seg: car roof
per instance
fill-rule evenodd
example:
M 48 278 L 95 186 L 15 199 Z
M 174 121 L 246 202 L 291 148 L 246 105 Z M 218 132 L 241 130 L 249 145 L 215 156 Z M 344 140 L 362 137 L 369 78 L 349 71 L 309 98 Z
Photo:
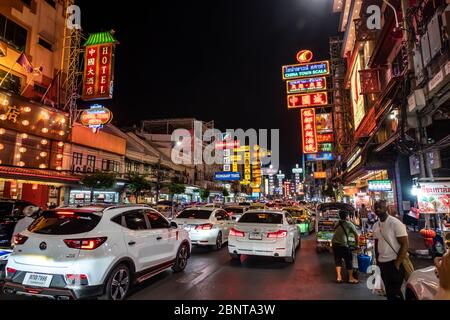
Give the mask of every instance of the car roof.
M 134 204 L 113 205 L 109 204 L 88 204 L 84 205 L 70 205 L 57 208 L 48 211 L 70 210 L 77 211 L 91 211 L 97 213 L 105 213 L 114 209 L 122 209 L 126 208 L 133 209 L 141 209 L 143 208 L 155 210 L 150 207 L 151 206 L 146 205 Z
M 280 210 L 262 209 L 253 209 L 246 211 L 245 214 L 250 213 L 263 213 L 280 214 L 285 214 L 285 211 Z
M 191 207 L 184 209 L 187 210 L 200 210 L 209 211 L 213 212 L 213 211 L 221 209 L 222 208 L 212 207 L 199 206 L 197 207 Z

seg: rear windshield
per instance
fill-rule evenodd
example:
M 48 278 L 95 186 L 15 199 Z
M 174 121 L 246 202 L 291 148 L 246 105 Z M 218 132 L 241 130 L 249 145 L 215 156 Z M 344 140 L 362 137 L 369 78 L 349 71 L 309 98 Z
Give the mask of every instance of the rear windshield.
M 76 212 L 71 215 L 60 214 L 55 211 L 44 211 L 41 217 L 40 217 L 33 222 L 28 229 L 30 232 L 39 234 L 60 235 L 65 235 L 85 233 L 94 229 L 100 221 L 101 216 L 88 212 Z
M 14 203 L 4 202 L 0 202 L 0 217 L 10 216 L 12 214 L 13 204 Z
M 242 208 L 226 208 L 225 210 L 230 213 L 230 212 L 233 213 L 238 214 L 238 213 L 240 214 L 244 212 L 244 209 Z
M 177 218 L 194 219 L 209 219 L 211 215 L 211 211 L 207 210 L 183 210 L 177 217 Z
M 240 218 L 239 223 L 254 223 L 273 224 L 282 224 L 282 221 L 283 215 L 278 213 L 270 213 L 256 212 L 252 212 L 250 213 L 246 213 Z

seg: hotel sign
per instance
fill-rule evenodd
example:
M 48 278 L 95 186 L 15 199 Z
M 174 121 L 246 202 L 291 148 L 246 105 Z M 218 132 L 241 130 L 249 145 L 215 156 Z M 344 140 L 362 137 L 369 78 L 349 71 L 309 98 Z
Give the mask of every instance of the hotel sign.
M 282 72 L 283 80 L 303 78 L 307 78 L 321 76 L 325 76 L 329 75 L 329 61 L 319 61 L 319 62 L 291 65 L 282 66 Z

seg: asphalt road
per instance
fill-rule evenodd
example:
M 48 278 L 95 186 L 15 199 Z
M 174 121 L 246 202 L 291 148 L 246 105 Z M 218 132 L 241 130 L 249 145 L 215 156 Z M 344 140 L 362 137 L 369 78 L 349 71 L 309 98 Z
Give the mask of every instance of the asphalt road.
M 242 257 L 241 263 L 232 261 L 229 256 L 226 245 L 219 252 L 206 248 L 194 248 L 186 270 L 180 274 L 175 274 L 168 270 L 140 284 L 132 289 L 129 299 L 136 300 L 377 300 L 385 298 L 374 295 L 366 286 L 367 275 L 360 275 L 360 283 L 356 285 L 347 283 L 339 284 L 335 283 L 335 273 L 332 255 L 328 253 L 317 254 L 315 248 L 315 235 L 302 239 L 302 246 L 297 254 L 297 258 L 294 264 L 289 264 L 280 259 L 257 257 Z M 0 293 L 0 300 L 18 299 L 16 296 L 6 296 Z M 420 268 L 432 262 L 419 262 Z

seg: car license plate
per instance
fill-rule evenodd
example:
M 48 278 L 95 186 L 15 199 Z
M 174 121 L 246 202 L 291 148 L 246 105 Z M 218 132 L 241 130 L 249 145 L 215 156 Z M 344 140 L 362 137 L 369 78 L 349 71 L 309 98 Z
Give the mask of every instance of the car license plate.
M 51 275 L 39 274 L 31 273 L 27 273 L 25 276 L 23 283 L 25 285 L 33 286 L 38 287 L 49 287 L 52 279 L 54 277 Z
M 260 233 L 250 233 L 249 235 L 249 239 L 252 240 L 262 240 L 262 234 Z

